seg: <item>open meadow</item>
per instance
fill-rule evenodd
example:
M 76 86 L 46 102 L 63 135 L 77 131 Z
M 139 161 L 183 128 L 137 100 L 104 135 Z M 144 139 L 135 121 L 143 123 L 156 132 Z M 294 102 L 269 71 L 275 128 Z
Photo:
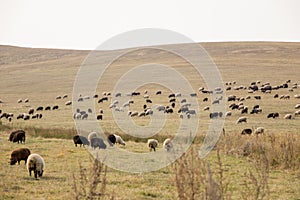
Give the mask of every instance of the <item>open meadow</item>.
M 93 98 L 93 94 L 82 94 L 82 97 L 89 96 L 88 100 L 96 103 L 87 119 L 74 119 L 75 108 L 64 103 L 81 97 L 73 95 L 73 85 L 80 66 L 90 52 L 77 50 L 38 49 L 7 46 L 0 46 L 0 116 L 4 113 L 13 113 L 13 117 L 1 117 L 0 122 L 0 147 L 1 151 L 0 162 L 0 199 L 85 199 L 98 193 L 105 193 L 101 198 L 110 199 L 300 199 L 300 111 L 294 107 L 300 103 L 300 43 L 258 42 L 233 42 L 231 43 L 205 43 L 201 44 L 206 50 L 218 68 L 222 77 L 225 96 L 221 101 L 226 101 L 226 111 L 232 112 L 227 117 L 225 113 L 215 119 L 210 119 L 210 111 L 203 108 L 212 106 L 212 95 L 199 91 L 200 86 L 209 89 L 204 80 L 187 61 L 173 54 L 152 47 L 129 52 L 112 63 L 99 82 L 95 93 L 99 97 Z M 103 120 L 96 120 L 106 134 L 116 133 L 124 139 L 126 146 L 116 145 L 123 150 L 136 153 L 148 153 L 147 139 L 134 137 L 125 133 L 117 126 L 113 116 L 119 113 L 113 108 L 109 108 L 115 93 L 105 96 L 103 92 L 112 92 L 116 83 L 124 73 L 138 65 L 154 62 L 170 66 L 186 77 L 198 96 L 192 97 L 184 91 L 172 91 L 158 84 L 148 84 L 136 89 L 142 95 L 130 96 L 134 103 L 125 112 L 132 111 L 143 112 L 143 105 L 150 106 L 144 95 L 148 95 L 153 104 L 170 105 L 168 95 L 174 92 L 181 92 L 181 96 L 176 98 L 174 112 L 166 114 L 166 122 L 158 134 L 151 137 L 157 139 L 159 143 L 158 150 L 162 149 L 164 139 L 174 137 L 181 121 L 178 111 L 182 99 L 195 99 L 198 103 L 199 107 L 191 118 L 198 118 L 199 126 L 194 141 L 189 150 L 183 157 L 166 167 L 154 172 L 132 174 L 105 167 L 94 162 L 88 151 L 91 147 L 75 147 L 72 138 L 77 134 L 75 122 L 92 123 L 93 119 L 103 110 Z M 9 165 L 11 151 L 21 147 L 27 147 L 34 153 L 38 153 L 44 158 L 46 165 L 44 175 L 37 180 L 29 176 L 23 160 L 20 165 Z M 221 120 L 225 119 L 224 130 L 216 146 L 203 160 L 199 159 L 197 154 L 212 120 Z M 21 144 L 8 142 L 9 134 L 18 128 L 26 131 L 26 142 Z M 127 116 L 139 126 L 146 127 L 151 121 L 150 116 Z M 27 113 L 31 107 L 35 113 L 42 114 L 42 118 L 25 120 L 16 117 L 23 113 Z M 288 87 L 278 89 L 263 93 L 260 89 L 269 82 L 272 87 L 287 83 Z M 264 134 L 241 135 L 242 130 L 247 128 L 253 131 L 260 126 L 264 128 Z M 232 110 L 229 106 L 234 103 L 243 105 L 248 108 L 247 113 L 241 113 L 242 109 Z M 259 87 L 258 91 L 249 91 L 249 86 L 253 81 Z M 185 44 L 177 45 L 194 56 L 193 49 L 187 49 Z M 257 104 L 261 109 L 257 114 L 249 114 Z M 240 117 L 247 117 L 247 123 L 236 123 Z M 228 96 L 236 96 L 239 100 L 227 101 Z M 278 113 L 279 117 L 266 118 L 271 113 Z M 97 103 L 104 95 L 109 101 Z M 110 52 L 98 52 L 105 58 Z M 95 130 L 81 130 L 81 134 Z M 287 114 L 291 114 L 291 119 L 284 119 Z M 156 95 L 156 91 L 161 91 L 162 95 Z M 44 110 L 49 105 L 52 110 Z M 39 107 L 43 107 L 43 110 L 35 111 Z M 53 106 L 59 107 L 53 111 Z M 99 177 L 95 175 L 100 170 Z M 202 101 L 207 97 L 209 101 Z M 190 132 L 188 125 L 186 132 Z M 273 98 L 277 94 L 279 98 Z M 181 117 L 187 118 L 185 114 Z

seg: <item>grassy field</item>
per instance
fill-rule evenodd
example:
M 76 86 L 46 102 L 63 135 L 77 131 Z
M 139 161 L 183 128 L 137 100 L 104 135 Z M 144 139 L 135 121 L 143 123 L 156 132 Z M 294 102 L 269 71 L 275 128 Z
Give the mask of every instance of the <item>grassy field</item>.
M 93 163 L 87 151 L 83 148 L 75 148 L 71 139 L 75 133 L 72 106 L 65 106 L 65 102 L 72 99 L 73 84 L 79 67 L 90 51 L 57 50 L 51 49 L 36 49 L 0 46 L 0 98 L 3 102 L 0 106 L 1 112 L 10 112 L 16 114 L 11 123 L 5 119 L 1 119 L 0 131 L 1 153 L 0 161 L 1 171 L 0 199 L 52 199 L 75 198 L 73 174 L 78 177 L 80 171 L 79 162 L 87 172 Z M 263 110 L 262 114 L 252 115 L 245 115 L 249 118 L 247 124 L 236 124 L 236 120 L 241 116 L 240 112 L 234 111 L 230 117 L 226 118 L 225 125 L 226 137 L 222 137 L 218 144 L 222 161 L 224 166 L 224 175 L 229 183 L 228 195 L 235 199 L 257 199 L 250 195 L 245 195 L 240 191 L 247 191 L 243 183 L 247 178 L 248 169 L 254 171 L 257 167 L 254 161 L 261 160 L 254 155 L 262 155 L 258 152 L 249 157 L 241 156 L 240 150 L 248 142 L 261 145 L 268 150 L 262 154 L 268 158 L 270 169 L 268 177 L 269 192 L 265 192 L 268 199 L 299 199 L 300 195 L 300 117 L 295 117 L 291 120 L 282 119 L 285 114 L 296 112 L 294 106 L 300 102 L 294 95 L 300 93 L 299 85 L 293 92 L 283 89 L 267 94 L 256 93 L 248 95 L 247 90 L 235 90 L 227 91 L 226 95 L 235 95 L 239 97 L 251 96 L 244 103 L 250 109 L 258 103 Z M 284 83 L 287 80 L 300 84 L 300 43 L 290 43 L 242 42 L 240 43 L 207 43 L 201 44 L 208 52 L 220 71 L 224 83 L 236 81 L 236 86 L 249 86 L 252 81 L 270 82 L 272 86 Z M 106 191 L 117 199 L 173 199 L 178 197 L 178 188 L 175 181 L 176 175 L 175 164 L 155 172 L 140 174 L 132 174 L 108 169 Z M 190 82 L 196 92 L 200 86 L 206 87 L 205 82 L 186 61 L 169 53 L 151 49 L 144 49 L 129 53 L 114 62 L 106 72 L 98 86 L 96 93 L 102 96 L 103 91 L 112 91 L 115 84 L 121 75 L 134 66 L 145 63 L 155 62 L 171 66 L 185 76 Z M 9 166 L 8 162 L 11 151 L 21 146 L 29 147 L 34 152 L 39 153 L 44 157 L 46 164 L 45 176 L 38 181 L 30 177 L 23 162 L 18 166 Z M 104 110 L 104 120 L 99 123 L 105 132 L 118 132 L 127 141 L 126 150 L 133 152 L 148 152 L 145 140 L 133 138 L 120 130 L 113 120 L 112 111 L 108 108 L 110 101 L 102 104 L 96 103 L 93 111 Z M 202 99 L 209 96 L 198 92 L 199 111 L 198 115 L 200 124 L 194 146 L 198 150 L 210 122 L 207 111 L 201 111 L 206 106 L 210 106 L 210 101 L 203 103 Z M 154 103 L 161 104 L 168 104 L 167 96 L 171 91 L 155 84 L 150 84 L 137 89 L 142 93 L 145 89 Z M 42 111 L 43 118 L 26 121 L 14 119 L 18 113 L 28 112 L 29 107 L 60 105 L 57 111 Z M 174 136 L 180 121 L 179 117 L 176 113 L 168 115 L 166 124 L 156 137 L 159 141 L 161 149 L 164 138 Z M 26 129 L 27 137 L 26 144 L 14 144 L 6 141 L 11 130 L 20 128 Z M 244 128 L 254 128 L 264 126 L 266 135 L 259 138 L 245 136 L 241 138 L 240 133 Z M 212 151 L 204 161 L 209 163 L 214 174 L 214 179 L 218 181 L 218 168 L 216 151 Z M 140 111 L 145 101 L 142 96 L 132 97 L 135 103 L 130 109 Z M 150 121 L 149 117 L 133 119 L 139 126 L 146 126 Z M 275 93 L 292 96 L 289 100 L 273 99 Z M 267 119 L 266 115 L 271 112 L 279 112 L 279 119 Z M 55 96 L 69 94 L 67 99 L 56 100 Z M 17 103 L 17 99 L 29 98 L 29 103 Z M 253 95 L 261 95 L 262 100 L 254 100 Z M 162 90 L 163 96 L 154 95 L 157 90 Z M 193 56 L 193 49 L 185 49 L 190 51 Z M 186 93 L 182 98 L 188 98 Z M 103 52 L 104 55 L 111 52 Z M 180 107 L 176 105 L 176 110 Z

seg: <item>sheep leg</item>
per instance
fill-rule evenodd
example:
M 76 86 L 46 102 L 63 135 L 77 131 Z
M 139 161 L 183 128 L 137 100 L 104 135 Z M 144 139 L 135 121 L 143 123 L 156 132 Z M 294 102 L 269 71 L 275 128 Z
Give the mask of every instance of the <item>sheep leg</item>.
M 36 180 L 37 178 L 37 170 L 34 170 L 34 176 Z

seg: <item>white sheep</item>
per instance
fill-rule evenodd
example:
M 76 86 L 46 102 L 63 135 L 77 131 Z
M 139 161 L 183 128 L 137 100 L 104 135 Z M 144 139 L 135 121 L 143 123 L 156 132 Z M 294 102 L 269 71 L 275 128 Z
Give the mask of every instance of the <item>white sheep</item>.
M 300 115 L 300 110 L 296 110 L 298 111 L 294 111 L 296 112 L 294 113 L 296 117 L 297 116 Z
M 292 114 L 286 114 L 284 117 L 284 119 L 292 119 Z
M 243 122 L 247 123 L 247 118 L 245 117 L 240 117 L 237 121 L 236 123 L 238 124 Z
M 44 159 L 38 154 L 30 154 L 28 158 L 26 164 L 27 162 L 27 170 L 28 170 L 30 177 L 31 175 L 31 171 L 35 172 L 34 173 L 34 176 L 37 180 L 37 176 L 42 177 L 44 171 L 45 165 Z
M 88 138 L 88 140 L 91 144 L 91 139 L 93 138 L 97 138 L 97 133 L 96 132 L 93 132 L 89 133 Z
M 257 134 L 263 134 L 264 132 L 264 127 L 259 127 L 255 129 L 254 133 Z
M 126 145 L 124 141 L 121 137 L 122 136 L 120 136 L 116 134 L 114 134 L 115 138 L 116 138 L 116 142 L 114 143 L 119 144 L 126 146 L 124 145 Z
M 148 139 L 148 142 L 147 143 L 150 151 L 152 151 L 152 148 L 155 152 L 158 145 L 158 141 L 155 139 Z
M 166 149 L 167 152 L 171 151 L 173 148 L 173 144 L 170 138 L 169 138 L 165 139 L 165 141 L 163 143 L 163 148 Z
M 295 109 L 299 109 L 300 108 L 300 104 L 297 104 L 295 107 Z

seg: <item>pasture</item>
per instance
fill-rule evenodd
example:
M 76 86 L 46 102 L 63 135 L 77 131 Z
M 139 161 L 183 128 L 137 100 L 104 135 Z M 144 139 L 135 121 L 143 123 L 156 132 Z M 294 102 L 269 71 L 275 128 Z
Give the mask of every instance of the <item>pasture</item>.
M 1 151 L 0 163 L 1 169 L 0 196 L 5 199 L 37 199 L 44 198 L 51 199 L 74 198 L 74 180 L 73 175 L 78 176 L 82 171 L 79 166 L 79 162 L 87 173 L 92 163 L 89 154 L 84 148 L 75 147 L 71 139 L 76 133 L 73 116 L 72 106 L 66 106 L 64 102 L 72 100 L 73 85 L 78 69 L 90 51 L 20 48 L 16 47 L 0 46 L 0 100 L 0 111 L 15 114 L 10 123 L 6 118 L 1 119 L 0 131 Z M 297 199 L 300 195 L 299 185 L 300 181 L 300 116 L 295 116 L 295 105 L 300 103 L 300 99 L 294 98 L 295 94 L 300 94 L 300 57 L 300 43 L 290 43 L 240 42 L 242 43 L 202 43 L 218 67 L 224 83 L 236 81 L 231 90 L 226 91 L 226 96 L 233 95 L 246 98 L 243 102 L 250 110 L 257 104 L 262 108 L 262 112 L 257 114 L 241 114 L 241 110 L 230 110 L 229 105 L 234 102 L 226 102 L 226 111 L 231 111 L 232 115 L 225 118 L 225 137 L 223 134 L 215 149 L 204 160 L 209 163 L 217 182 L 221 180 L 218 176 L 218 162 L 217 149 L 219 150 L 224 174 L 229 185 L 226 194 L 234 199 L 247 198 L 241 191 L 247 191 L 244 182 L 250 180 L 245 173 L 249 170 L 257 172 L 257 176 L 262 175 L 267 176 L 269 190 L 259 192 L 271 199 Z M 200 87 L 207 87 L 202 77 L 196 73 L 192 66 L 180 57 L 160 50 L 151 48 L 129 52 L 114 62 L 104 74 L 96 91 L 99 97 L 95 98 L 88 94 L 95 105 L 92 109 L 92 114 L 99 114 L 99 109 L 103 109 L 103 120 L 97 121 L 106 133 L 118 133 L 126 141 L 126 151 L 141 153 L 149 151 L 146 144 L 146 139 L 135 138 L 124 133 L 114 122 L 113 114 L 118 114 L 115 110 L 109 108 L 114 92 L 104 103 L 96 103 L 103 96 L 103 92 L 113 91 L 113 87 L 121 76 L 132 67 L 145 63 L 156 62 L 171 66 L 186 77 L 190 82 L 198 97 L 192 97 L 184 91 L 172 91 L 182 93 L 181 97 L 176 98 L 174 113 L 167 114 L 166 123 L 160 132 L 152 138 L 159 139 L 159 149 L 163 148 L 162 143 L 165 138 L 174 136 L 181 120 L 177 112 L 180 100 L 195 98 L 199 105 L 196 116 L 199 120 L 199 127 L 192 148 L 199 149 L 210 122 L 209 111 L 203 111 L 204 107 L 211 106 L 211 95 L 198 91 Z M 175 164 L 155 172 L 140 174 L 132 174 L 108 168 L 106 178 L 106 192 L 116 199 L 171 199 L 178 198 Z M 10 166 L 8 162 L 11 151 L 19 147 L 29 147 L 33 153 L 39 153 L 44 157 L 46 164 L 45 175 L 37 181 L 29 176 L 23 161 L 18 165 Z M 168 95 L 173 92 L 159 84 L 148 84 L 136 89 L 141 95 L 129 97 L 134 101 L 129 111 L 142 111 L 146 100 L 143 96 L 145 90 L 154 104 L 170 105 Z M 289 87 L 266 93 L 259 92 L 249 93 L 248 88 L 253 81 L 260 81 L 259 86 L 269 81 L 272 86 L 284 84 L 290 79 Z M 59 105 L 59 110 L 41 111 L 34 111 L 43 115 L 42 119 L 31 119 L 26 121 L 16 118 L 19 113 L 27 113 L 30 108 L 52 106 Z M 17 129 L 25 129 L 27 136 L 25 145 L 7 142 L 10 131 Z M 245 128 L 253 129 L 264 126 L 265 133 L 257 137 L 239 134 Z M 266 155 L 270 169 L 268 173 L 262 171 L 255 161 L 262 160 L 258 155 Z M 261 154 L 253 151 L 250 156 L 242 156 L 246 143 L 253 144 L 252 150 L 262 147 L 266 150 Z M 138 126 L 145 126 L 150 123 L 150 116 L 132 118 Z M 268 120 L 267 115 L 273 112 L 279 112 L 279 118 Z M 247 123 L 236 124 L 237 119 L 243 116 L 247 117 Z M 289 95 L 289 99 L 274 98 L 274 94 Z M 289 113 L 293 115 L 291 120 L 282 118 Z M 234 90 L 233 87 L 245 86 L 247 89 Z M 57 96 L 66 94 L 68 98 L 56 99 Z M 30 101 L 18 103 L 18 99 L 26 99 Z M 299 86 L 290 91 L 295 82 Z M 162 91 L 162 95 L 156 95 L 156 91 Z M 258 95 L 262 98 L 259 100 L 253 97 Z M 207 102 L 202 102 L 205 97 L 209 98 Z M 86 123 L 90 123 L 91 118 L 87 118 Z M 248 193 L 248 198 L 256 199 Z M 193 49 L 185 49 L 190 51 L 193 56 Z M 104 55 L 111 52 L 99 52 Z

